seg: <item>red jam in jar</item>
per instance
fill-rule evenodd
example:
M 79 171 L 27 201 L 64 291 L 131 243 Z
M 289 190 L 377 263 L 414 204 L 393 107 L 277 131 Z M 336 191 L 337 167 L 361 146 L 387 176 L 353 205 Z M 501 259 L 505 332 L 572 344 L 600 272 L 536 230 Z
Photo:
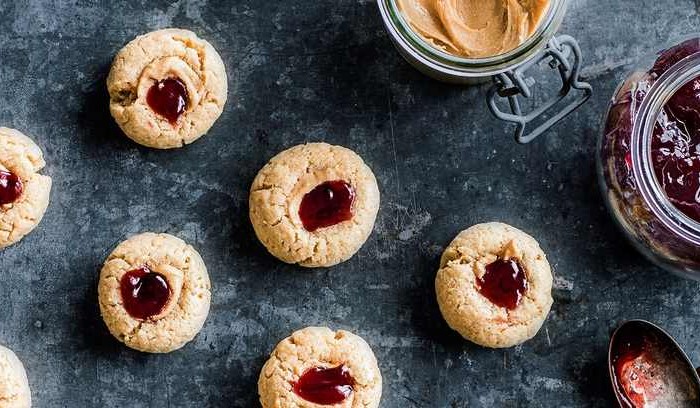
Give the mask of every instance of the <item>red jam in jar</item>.
M 342 180 L 336 180 L 322 183 L 304 196 L 300 204 L 299 213 L 300 218 L 305 229 L 310 232 L 323 228 L 335 225 L 353 218 L 352 207 L 355 197 L 355 190 L 350 184 Z
M 149 106 L 154 112 L 168 120 L 171 124 L 175 124 L 186 109 L 189 102 L 189 97 L 186 85 L 180 80 L 176 78 L 169 78 L 157 82 L 149 89 L 146 100 Z
M 615 92 L 607 113 L 604 130 L 599 140 L 598 161 L 598 175 L 605 200 L 612 214 L 626 235 L 645 256 L 661 267 L 684 276 L 700 280 L 700 171 L 700 38 L 688 40 L 659 53 L 653 61 L 631 73 Z
M 121 294 L 124 307 L 129 314 L 136 319 L 145 320 L 156 316 L 162 312 L 170 298 L 171 294 L 170 288 L 166 278 L 162 275 L 151 271 L 146 265 L 139 268 L 128 272 L 122 277 L 120 284 Z
M 297 381 L 292 384 L 294 393 L 305 400 L 320 405 L 333 405 L 342 403 L 352 394 L 355 381 L 350 374 L 348 368 L 344 365 L 332 368 L 325 368 L 315 367 L 308 370 Z
M 486 271 L 483 277 L 478 280 L 478 289 L 481 294 L 497 306 L 512 310 L 516 309 L 528 287 L 526 276 L 523 269 L 517 261 L 511 259 L 507 260 L 500 259 L 486 266 Z
M 658 116 L 654 130 L 651 153 L 654 169 L 657 179 L 671 203 L 682 212 L 696 221 L 700 223 L 700 77 L 697 77 L 684 85 L 672 96 Z
M 0 170 L 0 205 L 12 204 L 20 198 L 23 192 L 24 188 L 22 181 L 16 174 L 6 171 Z

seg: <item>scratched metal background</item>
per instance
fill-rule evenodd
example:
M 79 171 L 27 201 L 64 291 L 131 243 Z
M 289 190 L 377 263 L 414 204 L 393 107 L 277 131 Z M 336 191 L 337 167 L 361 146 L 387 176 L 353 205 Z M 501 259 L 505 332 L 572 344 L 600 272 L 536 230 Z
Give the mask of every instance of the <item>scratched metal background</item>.
M 579 38 L 588 64 L 584 72 L 597 89 L 593 100 L 557 128 L 527 147 L 515 145 L 506 130 L 489 116 L 484 103 L 485 87 L 461 88 L 437 83 L 412 70 L 392 48 L 373 0 L 215 1 L 87 0 L 0 1 L 0 123 L 26 131 L 43 147 L 54 184 L 50 209 L 39 229 L 21 243 L 0 253 L 0 342 L 16 350 L 27 366 L 36 407 L 258 407 L 256 383 L 259 370 L 275 343 L 293 330 L 311 324 L 351 329 L 368 340 L 376 352 L 384 377 L 383 407 L 610 407 L 605 360 L 609 332 L 621 319 L 639 317 L 658 322 L 679 338 L 695 362 L 700 362 L 696 331 L 700 317 L 699 285 L 666 275 L 642 259 L 624 241 L 603 208 L 594 174 L 594 149 L 601 115 L 613 90 L 629 67 L 671 39 L 698 29 L 698 3 L 688 0 L 573 0 L 562 30 Z M 350 146 L 366 159 L 376 173 L 383 196 L 375 233 L 351 261 L 329 270 L 309 271 L 279 263 L 268 255 L 255 238 L 247 216 L 247 191 L 256 172 L 275 152 L 312 139 Z M 555 306 L 537 338 L 511 350 L 492 351 L 469 344 L 447 328 L 434 301 L 433 280 L 441 251 L 457 232 L 474 223 L 497 219 L 525 229 L 539 239 L 556 272 Z M 138 147 L 122 136 L 108 114 L 104 80 L 114 53 L 137 34 L 168 26 L 190 28 L 212 42 L 223 56 L 231 80 L 227 109 L 209 135 L 183 150 L 161 152 Z M 111 338 L 101 320 L 96 302 L 96 281 L 103 258 L 125 236 L 144 231 L 168 231 L 196 245 L 206 261 L 213 281 L 213 308 L 205 328 L 192 344 L 170 355 L 153 356 L 130 351 Z

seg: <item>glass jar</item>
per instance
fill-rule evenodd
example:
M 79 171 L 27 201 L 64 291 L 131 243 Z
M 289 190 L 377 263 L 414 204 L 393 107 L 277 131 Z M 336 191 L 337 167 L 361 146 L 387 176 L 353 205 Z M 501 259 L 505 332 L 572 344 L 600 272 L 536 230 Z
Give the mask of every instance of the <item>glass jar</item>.
M 587 101 L 592 93 L 592 86 L 579 78 L 582 56 L 578 42 L 572 37 L 565 35 L 555 37 L 566 12 L 568 0 L 551 0 L 549 7 L 537 29 L 523 44 L 505 54 L 484 58 L 465 58 L 452 55 L 432 46 L 414 31 L 400 10 L 396 0 L 377 0 L 385 26 L 396 48 L 405 59 L 418 70 L 435 79 L 445 82 L 470 85 L 485 82 L 492 79 L 495 83 L 488 94 L 488 107 L 498 119 L 517 125 L 515 139 L 521 143 L 527 143 L 543 133 Z M 531 76 L 527 76 L 527 70 L 542 61 L 547 61 L 550 67 L 557 70 L 561 79 L 562 87 L 556 95 L 528 113 L 523 113 L 518 96 L 530 99 L 535 81 Z M 506 99 L 509 112 L 500 110 L 499 99 Z M 565 104 L 560 104 L 575 89 L 577 96 Z M 533 123 L 540 123 L 532 130 L 526 129 Z
M 700 98 L 695 90 L 700 89 L 700 39 L 691 39 L 660 52 L 656 57 L 629 75 L 615 91 L 605 118 L 598 146 L 598 174 L 604 197 L 610 211 L 626 235 L 642 254 L 663 268 L 686 277 L 700 280 L 700 211 L 693 217 L 691 201 L 677 201 L 678 194 L 695 193 L 697 209 L 700 209 L 700 143 L 693 147 L 691 134 L 694 127 L 686 118 L 700 117 Z

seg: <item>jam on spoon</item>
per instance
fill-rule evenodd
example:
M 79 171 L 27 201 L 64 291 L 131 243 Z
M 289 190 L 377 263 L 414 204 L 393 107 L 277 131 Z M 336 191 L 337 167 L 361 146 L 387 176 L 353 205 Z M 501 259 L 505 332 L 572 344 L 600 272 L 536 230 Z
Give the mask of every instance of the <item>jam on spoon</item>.
M 312 232 L 318 229 L 335 225 L 342 222 L 352 219 L 352 207 L 355 197 L 355 190 L 351 185 L 344 181 L 340 180 L 325 182 L 316 187 L 304 196 L 301 202 L 299 210 L 299 215 L 303 225 L 307 231 Z
M 344 365 L 333 368 L 325 368 L 315 367 L 308 370 L 300 377 L 298 381 L 292 383 L 294 393 L 305 400 L 315 404 L 326 405 L 332 405 L 341 403 L 347 399 L 353 391 L 354 384 L 354 380 L 350 374 L 348 368 Z
M 478 289 L 480 293 L 496 305 L 511 310 L 516 309 L 528 287 L 525 272 L 518 262 L 512 259 L 499 259 L 494 262 L 486 266 L 486 271 L 482 278 L 478 278 Z
M 0 205 L 12 204 L 18 200 L 22 194 L 24 188 L 21 179 L 16 174 L 6 171 L 0 170 Z
M 139 268 L 128 272 L 122 277 L 120 283 L 121 293 L 124 306 L 129 315 L 137 319 L 145 320 L 160 314 L 163 310 L 171 296 L 171 291 L 168 283 L 166 279 L 163 275 L 152 272 L 147 266 L 143 266 Z
M 645 406 L 647 402 L 653 401 L 659 387 L 659 383 L 653 379 L 658 375 L 651 353 L 651 345 L 647 338 L 642 336 L 638 337 L 629 337 L 623 340 L 614 358 L 613 365 L 614 372 L 617 382 L 618 389 L 628 405 L 633 408 Z
M 610 374 L 614 392 L 622 408 L 676 407 L 681 408 L 698 406 L 700 382 L 694 368 L 676 342 L 661 329 L 645 321 L 634 320 L 625 323 L 616 330 L 612 337 L 608 357 Z
M 149 90 L 147 94 L 147 103 L 154 112 L 168 120 L 171 124 L 175 124 L 179 118 L 185 111 L 189 102 L 189 97 L 186 85 L 180 80 L 176 78 L 168 78 L 156 82 Z

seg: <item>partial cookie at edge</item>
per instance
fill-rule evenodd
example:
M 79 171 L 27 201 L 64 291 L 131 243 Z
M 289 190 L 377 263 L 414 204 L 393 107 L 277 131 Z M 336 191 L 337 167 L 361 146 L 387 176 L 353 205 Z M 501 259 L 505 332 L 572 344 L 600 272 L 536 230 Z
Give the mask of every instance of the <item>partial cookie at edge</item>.
M 26 372 L 22 363 L 13 351 L 0 345 L 0 408 L 27 408 L 31 407 L 31 393 Z
M 296 395 L 292 389 L 292 384 L 308 370 L 317 367 L 330 368 L 345 365 L 355 381 L 353 392 L 343 403 L 334 406 L 348 408 L 378 408 L 381 399 L 382 379 L 376 359 L 370 347 L 362 338 L 347 331 L 333 331 L 324 327 L 310 327 L 296 331 L 277 345 L 260 373 L 258 388 L 262 408 L 314 408 L 318 406 Z
M 52 182 L 50 177 L 38 173 L 46 166 L 42 151 L 34 141 L 17 130 L 0 127 L 0 170 L 9 171 L 17 175 L 21 180 L 24 186 L 24 191 L 18 201 L 4 206 L 0 205 L 0 249 L 7 247 L 18 242 L 36 228 L 40 223 L 48 207 Z

